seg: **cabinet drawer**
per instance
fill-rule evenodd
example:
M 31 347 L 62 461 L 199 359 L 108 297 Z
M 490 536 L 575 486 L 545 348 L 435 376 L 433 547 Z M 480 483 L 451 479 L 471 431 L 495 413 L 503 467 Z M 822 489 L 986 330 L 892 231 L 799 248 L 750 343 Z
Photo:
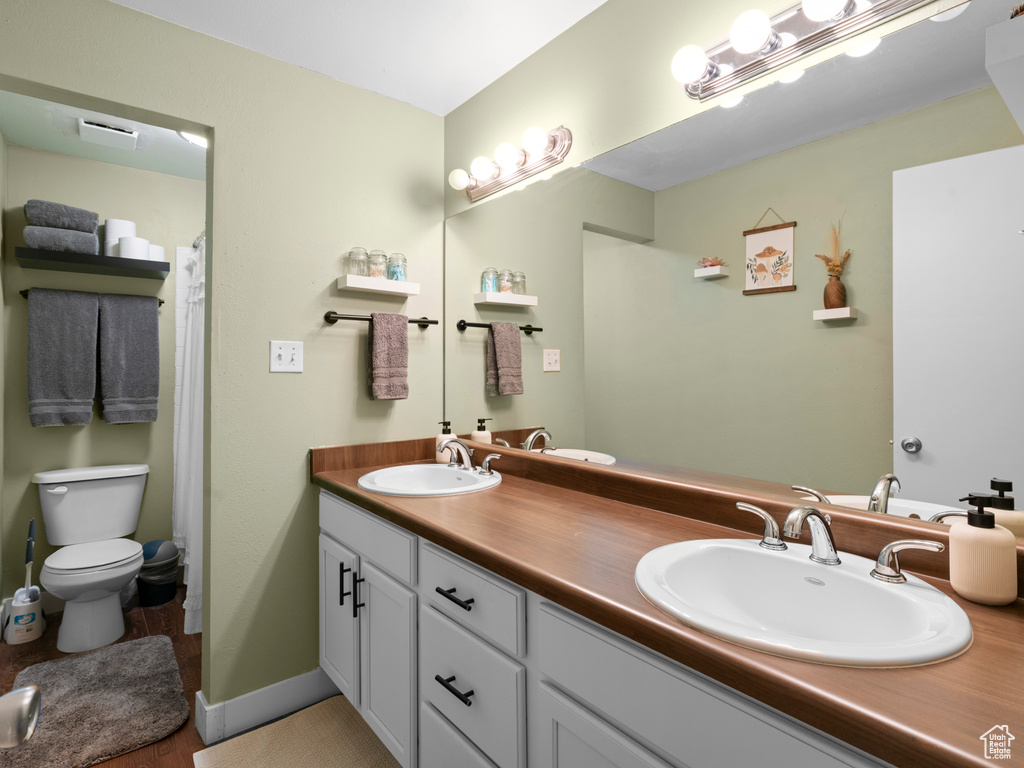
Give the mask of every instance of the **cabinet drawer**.
M 355 550 L 395 577 L 408 584 L 415 584 L 416 536 L 326 491 L 321 491 L 319 509 L 320 528 L 331 536 Z
M 420 694 L 422 699 L 432 705 L 453 724 L 500 768 L 525 768 L 525 668 L 493 648 L 430 607 L 423 605 L 420 617 Z M 467 696 L 468 705 L 435 678 L 448 679 L 451 686 Z
M 521 657 L 525 654 L 525 591 L 493 576 L 465 561 L 424 542 L 421 546 L 419 580 L 424 598 L 438 610 L 512 654 Z M 437 592 L 439 590 L 455 590 L 449 594 L 464 602 L 472 601 L 467 609 Z
M 772 764 L 792 768 L 829 768 L 879 766 L 877 762 L 739 694 L 669 662 L 551 604 L 542 602 L 538 611 L 538 638 L 534 646 L 540 671 L 611 722 L 693 768 L 762 765 L 768 755 Z
M 419 743 L 419 768 L 494 768 L 493 764 L 474 746 L 469 742 L 430 704 L 424 703 L 421 708 Z

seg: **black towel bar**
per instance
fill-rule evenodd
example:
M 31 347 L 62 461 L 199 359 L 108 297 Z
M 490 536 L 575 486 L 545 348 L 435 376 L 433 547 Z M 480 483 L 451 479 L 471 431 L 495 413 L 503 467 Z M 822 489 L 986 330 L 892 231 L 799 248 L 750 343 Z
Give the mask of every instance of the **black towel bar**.
M 491 324 L 485 323 L 478 323 L 468 322 L 464 319 L 460 319 L 456 326 L 459 331 L 464 331 L 467 327 L 482 328 L 489 328 Z M 524 326 L 519 326 L 519 329 L 528 335 L 530 335 L 535 332 L 539 332 L 543 331 L 543 328 L 532 326 L 528 324 Z
M 340 320 L 371 321 L 371 316 L 365 315 L 341 314 L 333 311 L 327 311 L 324 316 L 325 323 L 333 324 Z M 408 318 L 410 324 L 416 323 L 420 328 L 424 329 L 431 325 L 436 325 L 440 322 L 437 320 L 431 320 L 424 317 L 420 318 Z
M 19 292 L 24 297 L 22 298 L 28 299 L 29 293 L 29 289 L 24 289 Z M 161 306 L 165 303 L 163 299 L 158 299 L 158 305 Z M 123 294 L 114 294 L 117 295 L 125 295 Z M 133 295 L 132 293 L 128 295 Z

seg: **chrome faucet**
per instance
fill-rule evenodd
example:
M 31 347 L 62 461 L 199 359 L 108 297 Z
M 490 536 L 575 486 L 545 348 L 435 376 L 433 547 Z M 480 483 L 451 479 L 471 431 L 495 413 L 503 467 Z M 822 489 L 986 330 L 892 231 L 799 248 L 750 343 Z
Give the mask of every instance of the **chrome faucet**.
M 451 455 L 452 459 L 447 466 L 450 467 L 459 467 L 461 463 L 461 469 L 471 470 L 474 469 L 471 457 L 474 452 L 460 440 L 456 438 L 450 438 L 443 441 L 437 445 L 437 452 L 441 453 L 447 448 L 451 448 Z
M 877 512 L 880 514 L 887 514 L 887 506 L 892 484 L 895 483 L 897 490 L 901 490 L 901 484 L 897 477 L 892 473 L 888 473 L 881 476 L 877 482 L 873 490 L 869 500 L 867 510 Z
M 950 510 L 937 513 L 931 516 L 928 520 L 930 522 L 941 522 L 950 517 L 968 517 L 968 513 L 963 511 L 958 511 Z
M 900 540 L 884 545 L 877 558 L 875 567 L 869 574 L 874 578 L 889 583 L 905 583 L 907 580 L 901 569 L 898 556 L 899 552 L 908 549 L 915 549 L 942 552 L 945 548 L 942 543 L 926 540 Z
M 521 444 L 521 448 L 527 450 L 533 450 L 534 443 L 538 437 L 545 437 L 545 446 L 548 447 L 548 442 L 552 439 L 550 433 L 545 429 L 541 428 L 534 431 L 528 435 L 525 441 Z
M 783 533 L 786 537 L 796 539 L 800 537 L 801 531 L 806 520 L 810 529 L 812 541 L 812 553 L 809 558 L 815 562 L 831 566 L 840 564 L 834 538 L 830 528 L 831 519 L 829 515 L 823 514 L 815 508 L 808 506 L 798 506 L 789 513 L 783 528 Z
M 41 690 L 35 686 L 27 686 L 10 692 L 0 697 L 0 748 L 6 749 L 20 746 L 32 736 L 40 720 L 41 706 Z
M 786 544 L 781 540 L 779 527 L 776 521 L 768 513 L 756 506 L 742 502 L 737 502 L 736 505 L 739 509 L 753 513 L 760 517 L 765 522 L 765 530 L 759 547 L 775 551 L 785 551 L 787 548 Z
M 798 492 L 804 493 L 813 497 L 820 503 L 827 504 L 831 504 L 831 501 L 822 493 L 812 488 L 796 485 L 791 485 L 791 489 Z

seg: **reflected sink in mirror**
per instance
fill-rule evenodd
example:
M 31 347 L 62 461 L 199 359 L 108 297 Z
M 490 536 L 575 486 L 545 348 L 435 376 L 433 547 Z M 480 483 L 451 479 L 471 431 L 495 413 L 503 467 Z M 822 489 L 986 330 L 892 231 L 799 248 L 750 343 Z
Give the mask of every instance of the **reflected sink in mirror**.
M 716 637 L 769 654 L 829 665 L 864 667 L 904 667 L 938 662 L 957 656 L 970 646 L 973 636 L 970 621 L 962 609 L 944 593 L 908 573 L 906 584 L 885 583 L 869 576 L 875 564 L 872 560 L 841 552 L 841 565 L 827 566 L 809 561 L 811 546 L 790 543 L 786 552 L 763 550 L 755 540 L 717 539 L 680 542 L 650 551 L 640 559 L 635 572 L 636 587 L 657 608 L 688 625 Z
M 934 515 L 942 512 L 955 511 L 967 511 L 961 508 L 894 497 L 889 497 L 887 507 L 887 514 L 914 519 L 928 520 Z M 826 496 L 831 504 L 863 511 L 867 511 L 869 502 L 871 497 L 862 495 L 830 495 Z M 812 496 L 803 496 L 807 500 L 813 500 Z
M 501 481 L 501 475 L 497 471 L 485 476 L 479 469 L 468 470 L 441 464 L 412 464 L 389 467 L 371 472 L 360 477 L 357 484 L 361 489 L 379 494 L 396 496 L 423 497 L 463 494 L 484 490 L 498 485 Z
M 533 452 L 542 453 L 546 455 L 570 459 L 608 466 L 614 466 L 616 462 L 615 457 L 609 454 L 600 452 L 581 449 L 563 448 L 553 448 L 551 449 L 544 448 L 540 449 L 533 449 Z

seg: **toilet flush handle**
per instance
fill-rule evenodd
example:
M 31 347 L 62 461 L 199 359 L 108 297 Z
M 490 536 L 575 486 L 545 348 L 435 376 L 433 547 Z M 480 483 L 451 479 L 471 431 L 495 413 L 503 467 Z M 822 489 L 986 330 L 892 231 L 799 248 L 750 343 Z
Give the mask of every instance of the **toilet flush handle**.
M 68 491 L 68 486 L 59 486 L 55 488 L 50 488 L 46 489 L 46 492 L 53 495 L 65 495 Z

